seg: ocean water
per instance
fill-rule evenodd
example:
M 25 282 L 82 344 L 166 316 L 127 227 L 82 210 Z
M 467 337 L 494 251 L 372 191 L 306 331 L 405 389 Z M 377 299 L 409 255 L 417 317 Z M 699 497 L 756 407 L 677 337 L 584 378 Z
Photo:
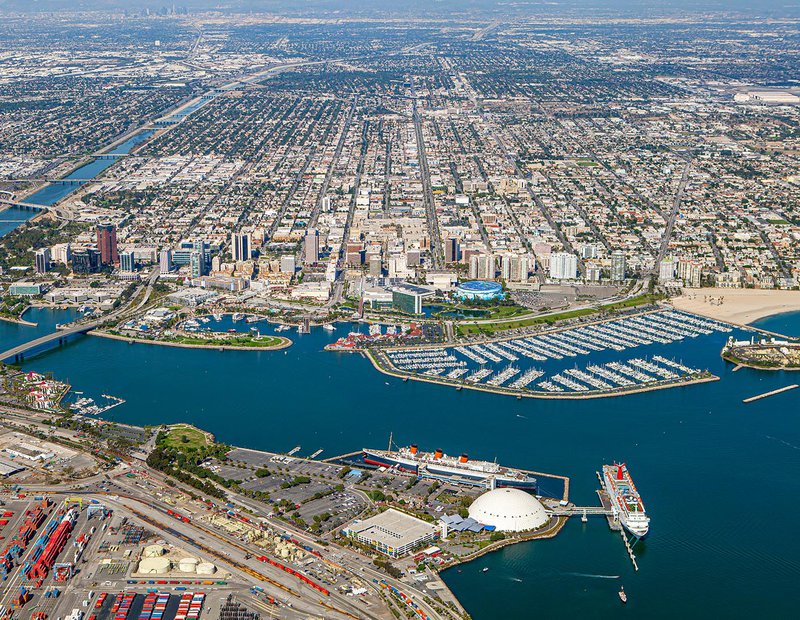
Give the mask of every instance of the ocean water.
M 556 539 L 515 545 L 444 573 L 443 577 L 475 619 L 584 616 L 599 619 L 620 613 L 646 618 L 745 617 L 795 618 L 800 564 L 800 543 L 795 518 L 800 506 L 800 389 L 744 406 L 742 399 L 797 381 L 800 373 L 733 370 L 718 355 L 727 334 L 717 333 L 658 348 L 658 352 L 720 375 L 721 381 L 617 398 L 577 401 L 525 400 L 390 378 L 376 372 L 366 360 L 353 354 L 323 352 L 321 347 L 348 331 L 342 326 L 333 335 L 318 328 L 306 336 L 286 331 L 295 343 L 289 350 L 273 352 L 197 351 L 127 343 L 88 336 L 26 361 L 24 367 L 53 372 L 89 395 L 107 393 L 128 401 L 108 413 L 110 419 L 139 424 L 187 421 L 214 432 L 219 440 L 249 447 L 285 451 L 299 444 L 304 454 L 323 448 L 322 458 L 367 447 L 383 447 L 392 431 L 396 442 L 490 459 L 512 466 L 571 476 L 571 499 L 579 504 L 597 504 L 595 470 L 614 460 L 627 462 L 652 518 L 650 536 L 636 547 L 640 570 L 635 573 L 618 534 L 610 531 L 602 517 L 591 517 L 586 525 L 574 518 Z M 800 336 L 800 313 L 769 318 L 760 326 Z M 19 326 L 0 323 L 0 343 L 19 337 Z M 623 352 L 624 357 L 651 355 L 647 346 Z M 630 597 L 623 609 L 616 593 L 622 583 Z

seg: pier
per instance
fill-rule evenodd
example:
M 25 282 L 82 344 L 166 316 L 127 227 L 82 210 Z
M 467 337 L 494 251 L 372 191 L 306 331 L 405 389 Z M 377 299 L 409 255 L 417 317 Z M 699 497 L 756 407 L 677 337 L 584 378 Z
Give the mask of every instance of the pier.
M 788 391 L 792 390 L 800 386 L 797 384 L 793 384 L 784 387 L 761 394 L 751 397 L 745 399 L 744 398 L 742 402 L 746 404 L 765 398 L 779 394 Z

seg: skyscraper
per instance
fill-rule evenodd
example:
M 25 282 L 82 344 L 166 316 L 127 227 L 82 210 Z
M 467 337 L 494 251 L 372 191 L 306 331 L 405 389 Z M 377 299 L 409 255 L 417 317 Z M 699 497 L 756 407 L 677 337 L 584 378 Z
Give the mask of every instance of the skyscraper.
M 479 254 L 470 257 L 469 277 L 472 279 L 493 280 L 496 274 L 496 263 L 495 256 L 491 254 Z
M 205 273 L 205 266 L 204 253 L 198 250 L 192 250 L 190 257 L 191 276 L 193 279 L 202 277 Z
M 671 257 L 666 257 L 659 263 L 659 281 L 664 282 L 673 280 L 675 276 L 676 266 L 676 261 Z
M 133 251 L 127 251 L 120 254 L 120 267 L 121 271 L 129 272 L 133 272 L 135 268 L 135 256 Z
M 98 224 L 96 229 L 98 249 L 100 253 L 100 260 L 102 265 L 119 265 L 119 259 L 117 245 L 116 226 L 112 224 L 109 223 L 105 224 Z
M 450 263 L 457 262 L 460 258 L 460 249 L 458 239 L 450 237 L 445 240 L 444 254 L 445 252 L 445 263 Z
M 313 264 L 319 261 L 320 242 L 319 241 L 319 230 L 310 227 L 306 233 L 304 240 L 304 261 L 308 264 Z
M 611 280 L 617 282 L 621 282 L 625 280 L 626 274 L 626 258 L 624 252 L 617 250 L 611 254 Z
M 72 265 L 74 273 L 87 274 L 96 272 L 99 266 L 100 260 L 100 255 L 98 251 L 91 248 L 81 248 L 72 253 Z
M 206 244 L 203 240 L 195 240 L 192 244 L 192 255 L 190 255 L 190 265 L 192 269 L 192 277 L 199 277 L 207 274 L 208 261 L 208 254 Z M 192 256 L 197 252 L 197 258 L 193 259 Z M 196 270 L 199 275 L 194 275 Z M 195 266 L 195 260 L 197 264 L 197 269 Z
M 51 253 L 52 261 L 67 265 L 71 260 L 72 254 L 70 243 L 63 243 L 52 246 Z
M 528 278 L 530 267 L 529 258 L 523 255 L 507 254 L 502 256 L 501 269 L 503 279 L 509 282 L 525 282 Z
M 231 236 L 231 248 L 232 260 L 235 262 L 250 260 L 252 251 L 251 246 L 251 237 L 249 233 L 233 233 Z
M 577 276 L 577 257 L 571 253 L 563 252 L 551 253 L 550 262 L 550 277 L 554 279 L 575 279 Z
M 37 250 L 35 254 L 35 269 L 37 273 L 45 273 L 49 270 L 51 261 L 51 253 L 50 248 L 42 248 Z

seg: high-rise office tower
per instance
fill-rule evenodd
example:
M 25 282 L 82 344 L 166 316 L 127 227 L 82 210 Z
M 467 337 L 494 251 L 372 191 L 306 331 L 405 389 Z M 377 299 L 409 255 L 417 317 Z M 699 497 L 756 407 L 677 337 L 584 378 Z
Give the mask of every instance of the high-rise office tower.
M 49 270 L 51 261 L 51 252 L 50 248 L 41 248 L 35 252 L 35 269 L 37 273 L 45 273 Z
M 116 226 L 109 223 L 107 224 L 98 224 L 96 229 L 98 249 L 100 253 L 100 260 L 103 265 L 119 265 L 119 260 L 117 244 Z
M 319 230 L 310 227 L 306 233 L 304 240 L 304 261 L 308 264 L 313 264 L 319 261 L 320 244 L 319 237 Z
M 251 256 L 251 237 L 249 233 L 233 233 L 231 236 L 231 248 L 232 260 L 235 262 L 250 260 Z

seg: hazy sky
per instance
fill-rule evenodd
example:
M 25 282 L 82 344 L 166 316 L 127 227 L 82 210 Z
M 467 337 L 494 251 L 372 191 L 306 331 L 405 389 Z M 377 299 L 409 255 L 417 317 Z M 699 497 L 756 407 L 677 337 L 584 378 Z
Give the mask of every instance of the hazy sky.
M 729 11 L 737 13 L 796 17 L 800 12 L 800 3 L 796 0 L 560 0 L 556 1 L 538 0 L 175 0 L 175 5 L 193 10 L 215 9 L 230 12 L 250 11 L 289 14 L 315 14 L 337 11 L 346 14 L 406 14 L 429 15 L 433 13 L 460 14 L 570 15 L 605 14 L 647 15 L 716 13 Z M 69 11 L 123 9 L 138 11 L 147 8 L 153 10 L 174 5 L 170 0 L 0 0 L 0 10 L 19 12 Z

